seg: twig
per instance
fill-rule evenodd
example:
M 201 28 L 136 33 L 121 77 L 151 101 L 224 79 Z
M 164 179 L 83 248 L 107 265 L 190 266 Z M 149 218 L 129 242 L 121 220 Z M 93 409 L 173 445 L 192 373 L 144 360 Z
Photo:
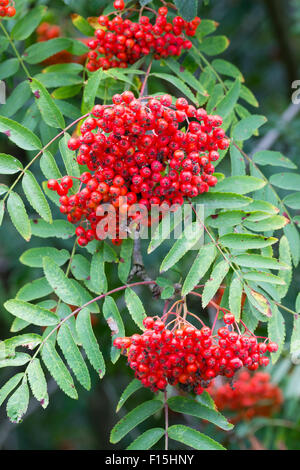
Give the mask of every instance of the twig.
M 159 297 L 161 293 L 161 289 L 156 283 L 152 281 L 151 277 L 148 274 L 145 268 L 141 251 L 141 241 L 138 232 L 135 232 L 134 244 L 133 255 L 133 266 L 129 275 L 128 279 L 129 283 L 135 276 L 146 282 L 153 282 L 154 285 L 149 284 L 149 287 L 154 297 Z

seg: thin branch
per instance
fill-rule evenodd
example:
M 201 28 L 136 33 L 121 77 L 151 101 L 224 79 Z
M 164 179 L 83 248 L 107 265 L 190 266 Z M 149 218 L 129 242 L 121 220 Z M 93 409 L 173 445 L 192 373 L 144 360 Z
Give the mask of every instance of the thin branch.
M 141 241 L 138 232 L 135 232 L 134 244 L 133 255 L 133 266 L 129 275 L 128 279 L 129 283 L 134 277 L 137 277 L 143 281 L 148 282 L 152 282 L 154 285 L 149 284 L 149 287 L 154 297 L 159 298 L 161 293 L 161 288 L 154 282 L 153 282 L 151 278 L 146 271 L 142 255 L 141 248 Z

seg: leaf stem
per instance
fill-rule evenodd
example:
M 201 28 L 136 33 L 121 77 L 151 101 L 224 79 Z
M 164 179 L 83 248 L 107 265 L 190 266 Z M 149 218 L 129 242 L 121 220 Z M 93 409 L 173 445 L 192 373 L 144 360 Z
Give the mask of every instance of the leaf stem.
M 11 46 L 15 53 L 17 58 L 23 69 L 27 77 L 27 78 L 31 80 L 31 76 L 23 60 L 14 44 L 13 40 L 12 39 L 4 26 L 2 22 L 0 22 L 0 26 L 8 40 L 9 40 Z

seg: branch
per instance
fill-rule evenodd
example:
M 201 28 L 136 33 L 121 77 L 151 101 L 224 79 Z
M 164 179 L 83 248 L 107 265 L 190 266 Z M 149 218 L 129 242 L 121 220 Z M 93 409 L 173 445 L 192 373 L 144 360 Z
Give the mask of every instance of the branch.
M 135 232 L 134 246 L 133 253 L 133 265 L 130 273 L 128 279 L 129 283 L 135 276 L 142 280 L 149 283 L 153 281 L 153 284 L 149 284 L 149 287 L 154 297 L 156 298 L 160 297 L 161 293 L 161 289 L 151 278 L 148 274 L 145 267 L 141 251 L 141 241 L 138 232 Z

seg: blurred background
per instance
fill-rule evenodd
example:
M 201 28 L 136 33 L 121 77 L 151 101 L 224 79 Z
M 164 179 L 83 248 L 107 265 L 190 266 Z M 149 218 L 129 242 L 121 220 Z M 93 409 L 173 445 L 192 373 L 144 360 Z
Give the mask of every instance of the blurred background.
M 300 119 L 291 106 L 292 82 L 300 78 L 300 0 L 221 0 L 210 0 L 209 6 L 202 5 L 199 11 L 201 17 L 216 20 L 220 25 L 217 34 L 225 34 L 230 40 L 230 48 L 221 56 L 238 66 L 245 78 L 247 86 L 253 91 L 260 104 L 259 113 L 268 117 L 268 124 L 263 127 L 260 137 L 247 142 L 247 150 L 252 152 L 266 135 L 270 138 L 269 130 L 278 131 L 271 149 L 280 151 L 298 164 L 300 148 Z M 35 402 L 31 402 L 30 411 L 21 424 L 13 425 L 8 422 L 4 411 L 0 410 L 0 449 L 110 449 L 109 434 L 114 424 L 141 398 L 151 398 L 151 393 L 140 389 L 117 416 L 115 409 L 122 391 L 133 377 L 126 365 L 126 360 L 122 357 L 117 366 L 112 367 L 109 362 L 110 335 L 103 319 L 100 315 L 95 320 L 95 331 L 107 360 L 107 374 L 101 382 L 92 372 L 93 388 L 89 393 L 81 389 L 78 401 L 73 401 L 57 390 L 55 383 L 49 381 L 50 403 L 45 411 Z M 300 449 L 300 366 L 292 365 L 287 349 L 282 358 L 275 366 L 268 369 L 273 384 L 281 389 L 280 403 L 264 412 L 264 416 L 238 416 L 235 410 L 224 410 L 225 416 L 234 416 L 238 424 L 233 432 L 226 433 L 206 425 L 206 433 L 225 444 L 229 449 Z M 0 232 L 0 339 L 8 338 L 11 318 L 1 305 L 9 298 L 13 298 L 24 283 L 40 276 L 39 270 L 35 271 L 19 263 L 19 256 L 27 247 L 6 218 Z M 60 25 L 65 35 L 77 36 L 69 18 L 71 13 L 76 12 L 84 16 L 98 16 L 110 2 L 103 0 L 49 0 L 34 2 L 49 5 L 48 22 Z M 285 302 L 286 306 L 294 307 L 295 294 L 299 289 L 300 269 L 294 274 L 294 283 Z M 143 291 L 143 297 L 150 310 L 149 314 L 156 314 L 159 304 L 153 302 L 148 292 Z M 72 242 L 50 239 L 52 247 L 71 249 Z M 158 251 L 147 261 L 150 274 L 162 253 Z M 125 448 L 137 435 L 136 430 L 120 443 L 118 448 Z M 9 370 L 2 369 L 0 377 L 0 385 L 9 378 Z M 201 312 L 200 305 L 195 302 L 191 309 L 207 318 L 207 312 Z M 183 416 L 171 414 L 170 421 L 175 423 L 184 422 Z M 12 153 L 6 142 L 0 140 L 1 152 Z M 118 283 L 115 272 L 106 272 L 113 285 Z M 30 247 L 43 245 L 43 239 L 32 239 Z M 127 317 L 127 333 L 134 332 L 134 327 Z M 161 425 L 159 416 L 153 419 L 154 426 Z M 226 173 L 227 167 L 225 158 L 220 169 Z M 11 181 L 8 176 L 0 181 L 8 185 Z M 15 156 L 24 162 L 25 156 L 21 154 Z M 191 423 L 199 428 L 198 423 L 191 419 Z M 288 320 L 288 335 L 292 326 Z M 15 3 L 22 7 L 22 0 Z M 140 425 L 140 432 L 147 428 Z M 9 82 L 9 90 L 15 83 Z M 122 309 L 122 298 L 118 306 Z

